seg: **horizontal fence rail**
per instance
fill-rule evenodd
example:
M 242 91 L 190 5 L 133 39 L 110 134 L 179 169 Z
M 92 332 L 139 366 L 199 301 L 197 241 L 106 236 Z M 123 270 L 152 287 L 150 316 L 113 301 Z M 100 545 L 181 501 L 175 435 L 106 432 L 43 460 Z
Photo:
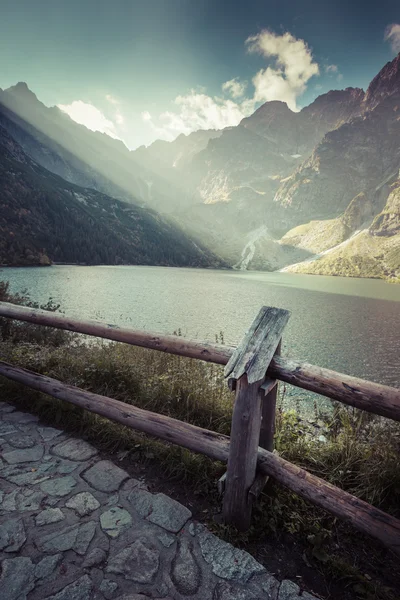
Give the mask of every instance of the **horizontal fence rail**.
M 230 437 L 208 430 L 162 415 L 138 408 L 120 401 L 80 389 L 43 375 L 0 361 L 0 374 L 12 380 L 61 400 L 66 401 L 126 426 L 205 455 L 212 459 L 227 462 L 229 454 Z M 360 531 L 376 538 L 393 551 L 400 554 L 400 521 L 354 496 L 311 474 L 305 470 L 262 448 L 258 448 L 257 461 L 258 470 L 262 473 L 273 477 L 282 484 L 343 520 L 348 521 Z
M 94 321 L 74 319 L 47 311 L 0 302 L 0 317 L 61 329 L 223 365 L 230 389 L 235 390 L 230 437 L 158 414 L 103 396 L 74 387 L 40 374 L 0 361 L 0 375 L 61 400 L 65 401 L 134 429 L 227 463 L 227 470 L 220 482 L 220 489 L 224 490 L 223 515 L 225 521 L 245 531 L 250 525 L 252 505 L 270 476 L 303 497 L 356 527 L 359 531 L 373 536 L 389 548 L 400 554 L 400 521 L 278 456 L 274 451 L 275 412 L 278 380 L 328 397 L 359 409 L 400 421 L 400 390 L 286 358 L 281 356 L 282 334 L 290 316 L 289 311 L 273 307 L 262 307 L 240 344 L 235 348 L 189 340 L 176 336 L 164 336 Z
M 0 301 L 0 316 L 36 324 L 43 325 L 155 350 L 223 365 L 228 363 L 235 349 L 231 347 L 185 339 L 180 336 L 162 335 L 130 329 L 91 320 L 74 319 L 43 310 L 14 305 Z M 400 421 L 400 390 L 347 375 L 338 373 L 328 369 L 289 359 L 279 356 L 274 356 L 266 373 L 267 376 L 325 396 L 356 408 L 395 420 Z

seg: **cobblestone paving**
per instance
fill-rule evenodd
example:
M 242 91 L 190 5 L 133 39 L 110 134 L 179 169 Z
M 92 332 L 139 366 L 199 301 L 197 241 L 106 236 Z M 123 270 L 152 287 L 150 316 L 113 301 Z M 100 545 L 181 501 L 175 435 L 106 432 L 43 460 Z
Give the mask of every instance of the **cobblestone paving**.
M 36 416 L 20 412 L 7 403 L 0 403 L 0 557 L 1 563 L 0 600 L 145 600 L 149 598 L 171 600 L 293 600 L 299 597 L 300 589 L 290 581 L 279 582 L 251 556 L 214 536 L 202 525 L 193 521 L 187 508 L 165 495 L 149 493 L 143 484 L 109 461 L 100 459 L 96 449 L 83 440 L 73 438 L 59 430 L 41 425 Z M 302 600 L 313 600 L 314 596 L 303 592 Z

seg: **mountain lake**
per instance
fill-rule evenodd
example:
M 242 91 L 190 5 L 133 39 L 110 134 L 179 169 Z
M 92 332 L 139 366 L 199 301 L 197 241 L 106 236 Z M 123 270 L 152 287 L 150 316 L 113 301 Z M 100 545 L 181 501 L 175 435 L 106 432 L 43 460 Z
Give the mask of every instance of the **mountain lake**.
M 381 280 L 304 275 L 275 272 L 258 272 L 142 266 L 53 266 L 49 268 L 8 268 L 0 270 L 0 280 L 9 281 L 12 293 L 28 290 L 32 300 L 42 303 L 52 298 L 66 315 L 104 321 L 128 327 L 169 334 L 180 331 L 185 337 L 214 341 L 222 335 L 225 344 L 234 345 L 241 339 L 262 305 L 281 307 L 291 311 L 291 317 L 285 331 L 282 354 L 288 357 L 395 387 L 400 387 L 400 285 L 389 284 Z M 316 395 L 289 386 L 284 401 L 305 413 L 312 411 Z M 331 402 L 318 398 L 318 406 L 329 410 Z

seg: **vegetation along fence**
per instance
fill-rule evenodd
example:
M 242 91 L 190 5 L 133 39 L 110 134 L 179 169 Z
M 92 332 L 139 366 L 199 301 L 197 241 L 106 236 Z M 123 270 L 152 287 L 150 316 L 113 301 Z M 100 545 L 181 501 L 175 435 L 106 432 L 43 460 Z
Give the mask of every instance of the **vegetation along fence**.
M 270 476 L 298 494 L 342 519 L 349 522 L 360 531 L 375 537 L 392 550 L 400 554 L 400 520 L 393 517 L 287 461 L 273 452 L 277 385 L 277 379 L 357 408 L 400 421 L 400 390 L 370 382 L 315 366 L 290 360 L 280 355 L 282 334 L 289 318 L 289 311 L 271 307 L 263 307 L 237 348 L 192 341 L 176 336 L 163 336 L 92 321 L 78 320 L 40 310 L 0 302 L 0 316 L 71 331 L 224 365 L 228 385 L 235 393 L 230 437 L 77 388 L 37 373 L 0 361 L 0 375 L 140 431 L 227 463 L 227 471 L 218 484 L 223 493 L 223 516 L 226 523 L 234 524 L 238 529 L 245 530 L 250 526 L 252 506 Z

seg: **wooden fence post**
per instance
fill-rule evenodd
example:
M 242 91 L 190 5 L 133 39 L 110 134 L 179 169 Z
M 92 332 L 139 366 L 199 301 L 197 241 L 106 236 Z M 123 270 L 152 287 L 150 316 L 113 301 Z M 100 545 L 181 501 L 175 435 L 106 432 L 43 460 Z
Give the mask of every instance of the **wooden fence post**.
M 257 464 L 257 457 L 260 435 L 263 397 L 265 392 L 262 388 L 265 381 L 265 373 L 280 343 L 281 337 L 290 315 L 288 311 L 272 307 L 263 307 L 252 324 L 242 341 L 234 352 L 225 369 L 225 376 L 228 380 L 231 388 L 237 387 L 232 419 L 228 465 L 226 476 L 223 504 L 223 518 L 226 523 L 231 523 L 241 530 L 249 529 L 251 520 L 252 498 L 249 492 L 255 481 Z M 270 437 L 274 427 L 265 423 L 265 435 Z M 266 411 L 269 419 L 270 411 Z M 273 392 L 272 387 L 269 393 Z

